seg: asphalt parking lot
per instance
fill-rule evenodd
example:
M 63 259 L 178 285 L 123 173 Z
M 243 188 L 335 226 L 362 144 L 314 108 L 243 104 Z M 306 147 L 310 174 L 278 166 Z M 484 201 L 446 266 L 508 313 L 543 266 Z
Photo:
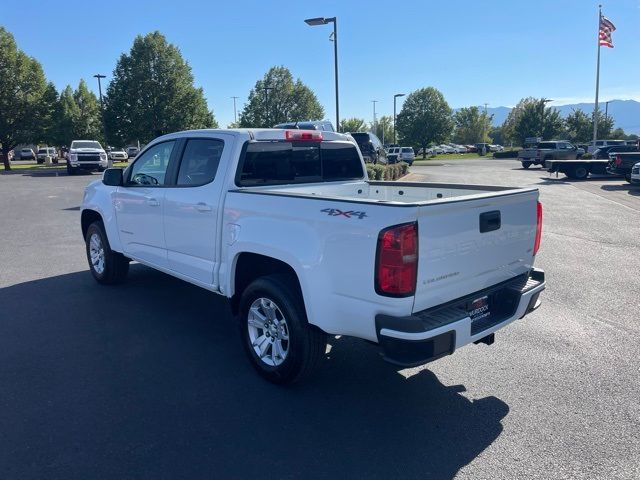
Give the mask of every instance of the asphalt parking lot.
M 575 183 L 536 169 L 524 170 L 514 160 L 461 160 L 413 167 L 411 179 L 463 183 L 539 186 L 544 207 L 543 242 L 536 264 L 547 271 L 548 286 L 539 310 L 497 334 L 494 346 L 471 346 L 427 366 L 400 371 L 382 361 L 373 346 L 346 338 L 333 339 L 326 363 L 314 379 L 292 388 L 278 388 L 259 379 L 244 358 L 236 328 L 223 298 L 142 266 L 133 264 L 127 284 L 115 287 L 99 287 L 88 272 L 78 220 L 83 187 L 100 176 L 30 173 L 0 174 L 0 479 L 143 478 L 479 478 L 483 479 L 548 478 L 640 479 L 640 191 L 621 180 L 602 177 Z

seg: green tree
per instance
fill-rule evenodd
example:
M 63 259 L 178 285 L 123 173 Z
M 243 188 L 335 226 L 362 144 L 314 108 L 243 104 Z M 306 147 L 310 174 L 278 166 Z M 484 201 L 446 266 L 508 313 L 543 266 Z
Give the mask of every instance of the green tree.
M 61 92 L 58 103 L 58 110 L 56 126 L 56 136 L 59 144 L 69 146 L 72 141 L 76 138 L 74 127 L 74 119 L 80 117 L 79 108 L 75 101 L 73 89 L 69 85 Z
M 214 128 L 218 126 L 212 113 L 208 108 L 202 89 L 194 86 L 194 79 L 190 66 L 183 58 L 178 48 L 168 42 L 159 31 L 136 37 L 129 54 L 121 54 L 113 73 L 113 78 L 107 89 L 105 103 L 105 117 L 109 139 L 121 144 L 135 140 L 145 143 L 160 135 L 181 130 L 199 128 Z
M 50 82 L 47 85 L 40 103 L 38 107 L 38 123 L 39 121 L 38 141 L 46 143 L 49 146 L 59 145 L 58 130 L 57 126 L 59 114 L 59 97 L 54 84 Z
M 459 109 L 454 115 L 455 128 L 454 139 L 457 143 L 466 144 L 473 144 L 481 142 L 487 142 L 490 140 L 488 135 L 491 130 L 491 123 L 494 115 L 489 115 L 475 106 Z
M 47 89 L 47 85 L 41 65 L 33 58 L 28 56 L 18 48 L 14 38 L 6 29 L 0 26 L 0 141 L 2 157 L 5 170 L 11 169 L 8 157 L 9 151 L 21 143 L 26 143 L 38 140 L 38 136 L 42 135 L 42 130 L 38 123 L 38 115 L 42 100 Z
M 527 137 L 541 137 L 548 140 L 558 136 L 564 129 L 564 122 L 558 110 L 554 108 L 546 108 L 546 98 L 537 99 L 532 97 L 528 97 L 521 100 L 510 112 L 502 127 L 505 138 L 519 145 L 523 145 Z
M 378 119 L 376 123 L 375 128 L 371 128 L 373 129 L 375 134 L 383 143 L 383 144 L 392 143 L 393 139 L 393 120 L 392 116 L 383 116 Z
M 104 141 L 99 102 L 95 94 L 88 89 L 85 80 L 80 80 L 78 87 L 73 94 L 74 101 L 77 107 L 73 121 L 73 132 L 75 138 L 90 139 L 96 139 Z
M 593 129 L 591 118 L 580 109 L 573 109 L 571 113 L 565 118 L 565 130 L 566 132 L 565 136 L 570 140 L 574 142 L 587 142 L 592 139 Z
M 441 92 L 432 87 L 418 89 L 408 95 L 397 118 L 397 130 L 403 144 L 426 149 L 431 142 L 441 143 L 447 140 L 452 133 L 453 127 L 452 111 Z
M 313 91 L 298 79 L 294 82 L 291 72 L 284 66 L 274 66 L 264 75 L 263 79 L 257 81 L 254 88 L 250 91 L 248 101 L 240 114 L 239 123 L 241 127 L 268 128 L 276 124 L 289 121 L 320 120 L 324 117 L 324 110 Z
M 489 133 L 489 137 L 490 137 L 492 143 L 501 145 L 505 145 L 506 142 L 503 134 L 503 130 L 501 126 L 496 126 L 492 127 Z
M 367 124 L 364 119 L 352 117 L 353 118 L 342 119 L 340 122 L 340 126 L 339 131 L 344 132 L 361 132 L 369 130 Z
M 593 138 L 593 112 L 589 115 L 583 111 L 574 109 L 565 119 L 565 136 L 573 142 L 590 142 Z M 598 138 L 625 138 L 624 133 L 620 128 L 618 132 L 613 131 L 614 119 L 610 116 L 606 117 L 600 110 L 598 113 Z

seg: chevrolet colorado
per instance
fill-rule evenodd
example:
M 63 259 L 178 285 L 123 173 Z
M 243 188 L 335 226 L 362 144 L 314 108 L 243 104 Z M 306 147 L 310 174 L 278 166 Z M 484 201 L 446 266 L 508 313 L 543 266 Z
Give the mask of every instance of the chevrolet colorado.
M 361 154 L 352 136 L 314 130 L 242 129 L 185 131 L 164 136 L 149 143 L 125 170 L 109 169 L 86 188 L 81 209 L 81 227 L 91 274 L 101 284 L 118 283 L 126 277 L 131 259 L 229 298 L 232 311 L 238 317 L 243 346 L 254 368 L 271 382 L 287 384 L 308 375 L 325 355 L 327 335 L 351 335 L 378 344 L 385 359 L 405 367 L 433 361 L 471 343 L 493 343 L 495 332 L 532 311 L 540 304 L 539 294 L 545 287 L 544 271 L 532 267 L 541 238 L 542 212 L 537 188 L 369 181 Z

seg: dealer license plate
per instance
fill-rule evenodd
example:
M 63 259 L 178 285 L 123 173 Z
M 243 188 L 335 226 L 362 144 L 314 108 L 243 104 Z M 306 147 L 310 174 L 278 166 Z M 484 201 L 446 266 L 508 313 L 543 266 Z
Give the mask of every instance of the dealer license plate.
M 478 320 L 489 317 L 491 313 L 490 311 L 489 298 L 488 296 L 483 296 L 472 301 L 469 306 L 468 311 L 469 316 L 472 322 L 478 321 Z

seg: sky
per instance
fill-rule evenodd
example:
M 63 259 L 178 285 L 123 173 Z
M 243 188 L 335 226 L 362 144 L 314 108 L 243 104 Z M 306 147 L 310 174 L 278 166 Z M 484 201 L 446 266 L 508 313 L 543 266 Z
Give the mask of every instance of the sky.
M 240 2 L 196 1 L 127 1 L 91 2 L 71 0 L 48 2 L 25 0 L 0 0 L 0 23 L 15 36 L 19 48 L 40 61 L 47 77 L 59 90 L 84 78 L 97 95 L 96 73 L 106 74 L 108 83 L 120 54 L 129 52 L 135 36 L 158 30 L 179 48 L 193 70 L 196 86 L 201 86 L 219 124 L 224 127 L 234 120 L 233 96 L 238 96 L 238 113 L 246 101 L 250 90 L 272 65 L 284 65 L 314 91 L 325 110 L 325 118 L 335 119 L 333 44 L 329 41 L 332 25 L 310 27 L 302 21 L 306 18 L 322 16 L 338 18 L 340 117 L 359 117 L 372 122 L 374 99 L 378 116 L 393 114 L 393 95 L 431 86 L 441 89 L 451 108 L 475 105 L 512 106 L 525 96 L 553 98 L 553 105 L 594 101 L 598 10 L 598 2 L 590 0 L 483 0 L 313 1 L 244 0 Z M 603 3 L 603 13 L 615 24 L 614 49 L 601 48 L 600 100 L 640 99 L 640 51 L 640 0 L 611 0 Z

